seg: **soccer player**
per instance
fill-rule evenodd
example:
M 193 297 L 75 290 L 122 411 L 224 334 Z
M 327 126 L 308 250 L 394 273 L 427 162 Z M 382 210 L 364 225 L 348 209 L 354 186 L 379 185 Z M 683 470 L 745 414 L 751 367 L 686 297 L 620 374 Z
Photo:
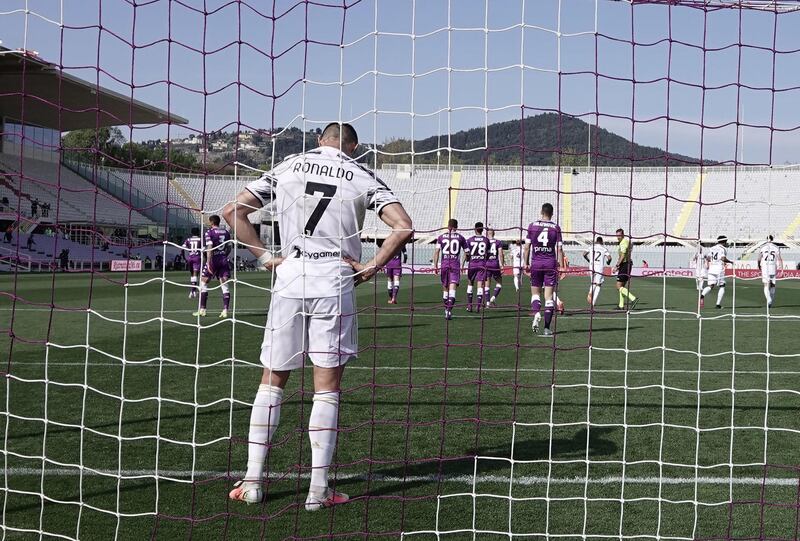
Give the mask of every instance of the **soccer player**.
M 473 289 L 477 283 L 477 306 L 476 311 L 480 312 L 483 303 L 486 261 L 486 257 L 488 246 L 488 238 L 483 235 L 484 225 L 481 221 L 474 224 L 474 235 L 467 239 L 467 248 L 465 256 L 468 261 L 467 278 L 468 278 L 467 291 L 467 311 L 472 312 L 473 296 Z
M 616 229 L 616 237 L 618 241 L 618 259 L 614 269 L 617 274 L 616 286 L 619 293 L 619 303 L 616 309 L 620 310 L 624 310 L 625 306 L 625 298 L 629 301 L 629 309 L 633 309 L 638 301 L 637 297 L 631 293 L 627 287 L 629 281 L 632 268 L 632 258 L 631 254 L 632 250 L 630 239 L 626 237 L 623 228 Z
M 534 333 L 538 332 L 541 315 L 541 291 L 544 286 L 545 303 L 543 336 L 552 336 L 551 323 L 554 312 L 554 292 L 557 286 L 559 271 L 565 268 L 561 230 L 559 226 L 552 221 L 553 207 L 550 203 L 542 204 L 540 220 L 530 223 L 525 243 L 524 256 L 526 271 L 530 270 L 531 282 L 531 308 L 534 314 L 532 328 Z
M 321 132 L 318 148 L 288 157 L 267 174 L 249 184 L 225 210 L 225 219 L 233 226 L 237 239 L 248 247 L 262 267 L 275 270 L 275 278 L 260 357 L 264 369 L 250 418 L 247 471 L 243 480 L 236 483 L 228 495 L 231 500 L 257 504 L 263 497 L 262 485 L 265 461 L 271 439 L 279 422 L 284 389 L 293 370 L 302 368 L 306 354 L 313 363 L 314 396 L 309 421 L 312 473 L 305 509 L 311 511 L 346 502 L 348 496 L 328 486 L 328 472 L 336 444 L 341 382 L 345 364 L 356 356 L 358 349 L 354 285 L 368 281 L 411 237 L 411 220 L 390 189 L 368 169 L 352 159 L 358 145 L 356 131 L 348 124 L 331 123 Z M 281 256 L 267 251 L 247 217 L 254 209 L 275 202 L 282 240 Z M 360 233 L 366 210 L 373 210 L 392 230 L 372 260 L 362 265 Z
M 725 289 L 725 264 L 733 264 L 727 257 L 727 238 L 723 235 L 719 235 L 716 244 L 709 249 L 707 257 L 709 263 L 708 268 L 707 284 L 701 293 L 700 300 L 700 307 L 704 307 L 704 298 L 715 286 L 719 285 L 719 291 L 717 297 L 716 308 L 721 310 Z
M 191 229 L 191 236 L 185 240 L 182 246 L 185 251 L 184 257 L 190 274 L 190 281 L 191 287 L 189 293 L 189 298 L 195 298 L 197 295 L 197 286 L 201 268 L 201 254 L 203 241 L 200 235 L 200 230 L 197 226 Z
M 484 286 L 487 298 L 490 290 L 490 282 L 492 279 L 495 283 L 495 287 L 491 297 L 488 298 L 486 303 L 487 307 L 492 307 L 496 306 L 496 301 L 501 292 L 502 286 L 502 268 L 505 264 L 505 254 L 502 243 L 495 237 L 495 229 L 490 225 L 486 230 L 488 238 L 487 252 L 485 266 L 485 279 Z
M 758 262 L 759 269 L 761 270 L 764 293 L 767 303 L 768 308 L 771 308 L 775 300 L 776 282 L 778 273 L 783 267 L 783 261 L 779 249 L 773 242 L 773 235 L 767 237 L 768 242 L 764 244 L 760 250 L 760 254 Z
M 708 262 L 702 244 L 698 241 L 697 249 L 690 263 L 694 266 L 697 289 L 701 293 L 704 287 L 708 272 Z
M 441 254 L 441 280 L 443 292 L 443 301 L 445 308 L 445 318 L 448 320 L 452 319 L 452 309 L 455 303 L 456 295 L 456 290 L 460 282 L 462 262 L 462 253 L 467 247 L 465 238 L 457 232 L 459 222 L 455 219 L 449 219 L 448 224 L 448 231 L 437 238 L 433 259 L 434 273 L 440 274 L 439 259 Z
M 601 287 L 604 282 L 604 274 L 605 266 L 611 264 L 612 258 L 604 244 L 603 238 L 599 235 L 590 250 L 584 251 L 583 256 L 589 264 L 591 273 L 589 294 L 587 296 L 587 301 L 593 308 L 596 304 Z
M 386 265 L 384 269 L 387 279 L 388 304 L 397 304 L 397 297 L 400 287 L 400 279 L 402 275 L 402 265 L 407 262 L 407 253 L 404 245 L 401 250 L 396 253 L 389 261 Z
M 519 292 L 520 282 L 520 275 L 522 272 L 524 266 L 522 262 L 523 249 L 519 240 L 515 240 L 510 246 L 512 265 L 513 278 L 515 290 Z
M 213 278 L 218 279 L 221 285 L 223 304 L 223 310 L 218 317 L 227 319 L 230 300 L 230 294 L 227 282 L 230 278 L 230 266 L 228 258 L 231 248 L 231 235 L 228 230 L 220 226 L 220 217 L 212 214 L 209 218 L 209 227 L 205 233 L 205 241 L 206 263 L 202 271 L 200 281 L 200 306 L 198 311 L 192 314 L 196 317 L 205 317 L 208 295 L 207 284 Z

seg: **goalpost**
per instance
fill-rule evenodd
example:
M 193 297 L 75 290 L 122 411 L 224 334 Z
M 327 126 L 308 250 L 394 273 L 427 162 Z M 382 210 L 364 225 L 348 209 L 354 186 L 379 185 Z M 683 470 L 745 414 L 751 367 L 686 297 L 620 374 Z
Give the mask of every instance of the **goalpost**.
M 794 165 L 800 122 L 800 3 L 774 0 L 291 0 L 262 3 L 243 0 L 102 0 L 87 6 L 19 0 L 0 7 L 0 69 L 21 84 L 0 89 L 3 144 L 0 165 L 1 222 L 11 224 L 14 239 L 0 250 L 0 345 L 6 351 L 0 409 L 2 432 L 2 538 L 113 539 L 535 539 L 797 539 L 800 528 L 800 383 L 796 268 L 779 275 L 776 306 L 765 309 L 756 255 L 767 235 L 774 235 L 788 263 L 800 261 L 800 168 Z M 307 424 L 313 387 L 310 369 L 295 374 L 284 394 L 281 424 L 268 450 L 263 504 L 244 507 L 226 498 L 245 468 L 249 412 L 262 370 L 258 358 L 272 277 L 249 271 L 247 250 L 234 245 L 229 318 L 197 318 L 187 273 L 168 269 L 182 246 L 173 228 L 200 228 L 248 183 L 288 155 L 314 148 L 319 129 L 334 121 L 353 123 L 362 144 L 359 157 L 395 192 L 415 222 L 397 305 L 387 306 L 383 274 L 358 289 L 359 355 L 345 370 L 332 481 L 352 497 L 349 503 L 311 514 L 303 506 L 311 471 Z M 493 227 L 505 245 L 522 238 L 544 202 L 553 203 L 571 267 L 558 295 L 568 303 L 549 340 L 531 334 L 528 281 L 516 293 L 507 274 L 496 308 L 467 314 L 461 287 L 452 322 L 441 317 L 439 280 L 431 274 L 432 242 L 454 217 L 466 238 L 477 221 Z M 596 311 L 584 304 L 589 283 L 582 253 L 601 235 L 616 263 L 617 228 L 633 241 L 635 310 L 617 312 L 616 275 L 609 265 Z M 721 309 L 699 306 L 690 260 L 699 242 L 710 246 L 720 234 L 729 237 L 730 267 Z M 155 148 L 148 140 L 170 141 L 162 157 L 137 161 L 137 147 L 99 140 L 110 116 L 125 114 L 103 101 L 106 92 L 161 119 L 121 126 L 122 138 Z M 97 135 L 90 148 L 64 148 L 50 133 L 78 117 Z M 46 96 L 34 93 L 26 57 L 51 62 L 60 91 Z M 111 271 L 111 253 L 163 258 L 151 274 Z M 361 234 L 367 256 L 387 231 L 375 215 L 368 215 Z M 268 207 L 254 218 L 264 240 L 277 242 L 276 217 Z M 67 94 L 62 73 L 90 82 L 89 96 Z M 86 259 L 62 274 L 58 252 L 66 246 Z M 66 239 L 43 234 L 67 224 L 86 237 Z M 27 212 L 34 199 L 53 203 L 48 218 Z M 156 225 L 166 232 L 165 243 L 138 244 Z M 219 283 L 210 282 L 209 315 L 221 308 Z M 110 234 L 122 207 L 125 235 Z M 43 251 L 25 244 L 35 228 Z

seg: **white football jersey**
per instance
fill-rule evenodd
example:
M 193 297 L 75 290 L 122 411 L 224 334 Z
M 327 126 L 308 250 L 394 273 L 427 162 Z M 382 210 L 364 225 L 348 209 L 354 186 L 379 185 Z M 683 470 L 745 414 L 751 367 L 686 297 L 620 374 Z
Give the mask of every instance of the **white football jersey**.
M 289 157 L 246 187 L 264 206 L 274 201 L 281 239 L 281 253 L 285 259 L 276 269 L 275 293 L 288 298 L 316 298 L 336 296 L 353 288 L 353 268 L 341 260 L 345 256 L 360 262 L 361 254 L 361 232 L 366 210 L 372 210 L 379 214 L 384 205 L 399 202 L 391 190 L 368 169 L 333 147 L 322 146 L 315 149 Z
M 720 244 L 717 244 L 709 249 L 707 258 L 709 262 L 708 273 L 717 275 L 720 274 L 724 271 L 725 265 L 723 258 L 727 258 L 727 248 Z
M 760 249 L 760 260 L 762 272 L 765 272 L 772 275 L 777 274 L 777 261 L 779 254 L 779 248 L 774 244 L 769 242 Z
M 602 274 L 604 271 L 609 253 L 606 247 L 601 244 L 593 244 L 589 252 L 590 264 L 591 270 L 595 273 Z
M 691 261 L 693 263 L 695 270 L 695 275 L 698 277 L 702 277 L 706 276 L 707 272 L 706 262 L 706 258 L 703 247 L 701 246 L 694 255 Z

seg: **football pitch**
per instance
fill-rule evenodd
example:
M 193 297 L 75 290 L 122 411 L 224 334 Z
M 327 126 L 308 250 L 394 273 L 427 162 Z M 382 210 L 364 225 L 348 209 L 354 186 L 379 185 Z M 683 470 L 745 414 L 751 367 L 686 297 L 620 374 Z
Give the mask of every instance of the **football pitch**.
M 554 340 L 531 335 L 527 291 L 518 298 L 508 276 L 497 307 L 481 314 L 465 313 L 463 282 L 452 322 L 443 319 L 440 289 L 433 276 L 404 276 L 398 305 L 387 305 L 384 277 L 358 288 L 360 355 L 345 370 L 337 452 L 330 474 L 352 502 L 312 514 L 303 509 L 309 478 L 310 452 L 306 428 L 313 390 L 310 368 L 292 375 L 268 462 L 265 504 L 248 506 L 230 502 L 226 495 L 245 467 L 249 414 L 260 376 L 258 356 L 266 314 L 269 273 L 246 273 L 234 288 L 234 318 L 219 320 L 220 290 L 210 291 L 209 316 L 198 322 L 186 288 L 163 282 L 160 274 L 131 274 L 128 287 L 112 282 L 123 275 L 2 275 L 0 320 L 4 383 L 0 395 L 4 443 L 2 500 L 4 538 L 38 539 L 37 531 L 79 539 L 400 539 L 492 540 L 555 537 L 774 539 L 796 539 L 800 522 L 800 354 L 798 350 L 800 283 L 788 280 L 779 283 L 776 305 L 767 320 L 760 281 L 729 281 L 723 310 L 707 307 L 697 318 L 695 282 L 687 279 L 637 279 L 631 289 L 641 300 L 633 313 L 612 312 L 617 296 L 612 279 L 605 282 L 597 315 L 586 313 L 587 279 L 571 277 L 560 286 L 568 314 L 557 317 Z M 186 284 L 184 273 L 169 273 L 166 279 Z

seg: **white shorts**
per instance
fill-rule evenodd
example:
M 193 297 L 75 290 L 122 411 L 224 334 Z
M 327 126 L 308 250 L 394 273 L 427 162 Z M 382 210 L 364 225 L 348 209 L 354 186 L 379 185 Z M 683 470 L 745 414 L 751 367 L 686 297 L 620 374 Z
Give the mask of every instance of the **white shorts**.
M 355 292 L 351 290 L 340 297 L 329 297 L 301 299 L 283 297 L 276 294 L 272 296 L 265 330 L 260 359 L 265 368 L 279 371 L 292 370 L 303 367 L 306 354 L 314 365 L 324 368 L 333 368 L 346 364 L 351 358 L 356 356 L 358 348 L 358 333 L 354 299 Z
M 725 285 L 725 272 L 724 270 L 719 273 L 715 273 L 709 272 L 706 278 L 708 285 L 712 286 L 716 285 L 723 286 Z
M 776 281 L 776 273 L 770 272 L 766 272 L 762 271 L 762 283 L 766 284 L 769 283 L 775 283 Z
M 591 281 L 591 285 L 594 286 L 599 286 L 603 284 L 605 279 L 604 273 L 592 272 Z
M 522 270 L 522 268 L 517 266 L 514 266 L 513 269 L 513 274 L 514 276 L 518 276 L 521 274 Z

